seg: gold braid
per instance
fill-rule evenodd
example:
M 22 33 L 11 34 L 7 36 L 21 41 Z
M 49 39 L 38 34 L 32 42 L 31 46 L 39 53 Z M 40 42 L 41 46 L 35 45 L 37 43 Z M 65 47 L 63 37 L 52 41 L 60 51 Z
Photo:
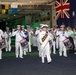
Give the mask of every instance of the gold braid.
M 47 34 L 45 34 L 42 38 L 42 42 L 44 42 L 47 37 Z

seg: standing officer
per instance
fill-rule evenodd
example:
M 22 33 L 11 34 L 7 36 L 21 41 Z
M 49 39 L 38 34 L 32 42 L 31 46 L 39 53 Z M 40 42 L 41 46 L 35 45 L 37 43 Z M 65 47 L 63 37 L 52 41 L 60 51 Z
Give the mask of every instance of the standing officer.
M 24 37 L 26 37 L 23 31 L 21 31 L 21 25 L 17 25 L 17 29 L 16 32 L 14 28 L 12 32 L 12 33 L 13 34 L 11 35 L 16 37 L 15 43 L 16 51 L 15 50 L 16 54 L 16 58 L 21 57 L 19 58 L 23 58 L 23 50 L 21 45 L 20 42 L 23 38 Z
M 32 36 L 33 32 L 31 27 L 29 26 L 27 26 L 27 29 L 29 37 L 29 52 L 31 52 L 32 51 L 31 46 L 32 40 Z
M 47 29 L 48 25 L 44 25 L 46 24 L 42 25 L 42 30 L 39 35 L 39 39 L 40 45 L 41 49 L 40 47 L 40 51 L 42 62 L 43 63 L 45 63 L 45 56 L 47 59 L 47 63 L 51 63 L 52 60 L 50 54 L 50 44 L 49 43 L 50 37 L 47 32 Z
M 41 57 L 40 50 L 41 46 L 40 48 L 39 36 L 39 35 L 42 30 L 42 25 L 43 25 L 45 24 L 40 24 L 40 28 L 37 30 L 36 30 L 35 34 L 37 37 L 37 45 L 39 53 L 39 57 Z
M 60 47 L 59 52 L 59 54 L 61 57 L 63 52 L 63 56 L 66 57 L 67 57 L 67 50 L 63 42 L 64 40 L 68 38 L 68 35 L 66 31 L 65 30 L 65 25 L 61 25 L 60 27 L 60 31 L 58 31 L 57 36 L 59 36 L 59 49 Z
M 22 27 L 22 31 L 23 31 L 26 37 L 27 38 L 23 38 L 26 39 L 27 44 L 29 41 L 29 35 L 27 31 L 24 26 L 20 26 Z M 23 54 L 26 55 L 26 53 L 28 50 L 28 46 L 24 48 L 23 49 Z
M 7 28 L 6 26 L 6 30 L 4 34 L 5 36 L 6 49 L 6 53 L 7 51 L 11 52 L 11 33 L 8 26 Z

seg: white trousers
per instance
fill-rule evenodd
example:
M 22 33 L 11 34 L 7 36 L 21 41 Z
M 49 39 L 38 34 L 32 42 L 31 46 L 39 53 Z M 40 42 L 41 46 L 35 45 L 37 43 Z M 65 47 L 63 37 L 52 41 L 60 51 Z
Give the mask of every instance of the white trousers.
M 59 46 L 59 37 L 56 37 L 56 47 L 58 50 Z
M 53 54 L 56 54 L 56 43 L 53 39 L 52 43 L 53 45 Z
M 2 50 L 0 48 L 0 59 L 2 59 Z
M 16 51 L 15 49 L 16 58 L 20 57 L 21 59 L 23 56 L 23 50 L 21 44 L 18 42 L 16 42 Z
M 6 52 L 9 51 L 10 53 L 11 49 L 11 42 L 6 40 L 5 39 L 6 45 Z
M 29 52 L 33 51 L 31 49 L 31 41 L 28 42 L 29 46 L 29 50 L 28 48 Z
M 63 56 L 67 57 L 67 50 L 63 42 L 59 42 L 59 46 L 60 48 L 59 50 L 59 54 L 61 57 L 63 52 Z
M 48 63 L 52 61 L 51 57 L 50 53 L 51 54 L 50 50 L 50 46 L 49 45 L 48 46 L 49 42 L 45 48 L 43 48 L 45 49 L 41 48 L 42 52 L 41 50 L 41 55 L 42 63 L 46 62 L 45 61 L 45 56 L 47 59 L 47 61 Z
M 48 53 L 46 56 L 47 60 L 48 63 L 52 61 L 51 57 Z M 42 63 L 46 62 L 45 61 L 45 57 L 43 56 L 40 58 L 42 59 Z

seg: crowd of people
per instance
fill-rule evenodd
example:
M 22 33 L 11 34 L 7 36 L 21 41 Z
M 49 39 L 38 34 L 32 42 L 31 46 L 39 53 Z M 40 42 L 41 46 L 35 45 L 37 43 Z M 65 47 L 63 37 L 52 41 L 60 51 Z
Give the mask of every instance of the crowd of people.
M 25 30 L 25 26 L 17 25 L 17 29 L 13 28 L 12 29 L 12 33 L 9 28 L 10 27 L 6 27 L 6 31 L 3 32 L 0 28 L 0 59 L 2 59 L 2 49 L 5 48 L 5 51 L 8 52 L 8 51 L 11 52 L 11 37 L 15 36 L 15 52 L 16 58 L 21 58 L 22 60 L 23 56 L 23 55 L 27 55 L 27 52 L 32 52 L 32 50 L 31 45 L 32 45 L 38 48 L 39 56 L 40 58 L 41 56 L 41 62 L 44 63 L 45 63 L 45 59 L 46 57 L 47 61 L 48 64 L 52 62 L 51 54 L 53 51 L 53 54 L 57 54 L 55 53 L 59 52 L 59 56 L 61 56 L 68 57 L 68 53 L 67 55 L 68 50 L 70 50 L 74 51 L 74 54 L 76 54 L 75 49 L 76 51 L 76 28 L 71 28 L 70 26 L 66 27 L 64 26 L 66 25 L 61 25 L 59 28 L 58 25 L 53 26 L 53 28 L 51 28 L 46 24 L 40 24 L 40 26 L 38 27 L 35 28 L 37 29 L 34 29 L 29 26 L 28 25 L 26 29 Z

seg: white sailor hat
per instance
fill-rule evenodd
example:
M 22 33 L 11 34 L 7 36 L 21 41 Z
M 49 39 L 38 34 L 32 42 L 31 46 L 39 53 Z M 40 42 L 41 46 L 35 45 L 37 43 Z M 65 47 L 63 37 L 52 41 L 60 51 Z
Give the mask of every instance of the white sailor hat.
M 64 25 L 59 26 L 62 28 L 63 28 L 66 26 Z
M 46 24 L 44 24 L 40 27 L 43 28 L 48 28 L 48 25 Z

